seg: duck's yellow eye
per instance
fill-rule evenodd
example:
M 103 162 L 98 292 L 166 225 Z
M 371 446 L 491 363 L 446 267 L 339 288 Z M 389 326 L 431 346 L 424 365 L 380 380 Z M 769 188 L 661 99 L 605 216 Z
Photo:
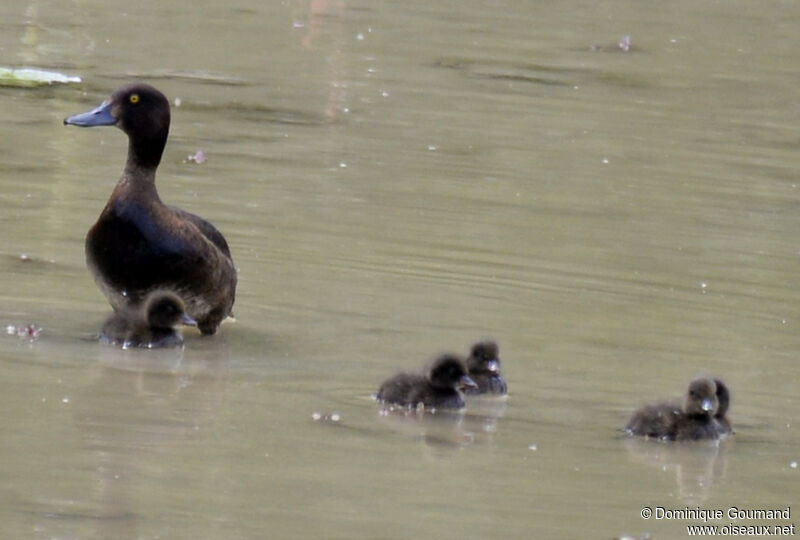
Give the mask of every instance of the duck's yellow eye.
M 134 104 L 138 103 L 140 99 L 138 94 L 132 94 L 129 98 L 130 103 Z

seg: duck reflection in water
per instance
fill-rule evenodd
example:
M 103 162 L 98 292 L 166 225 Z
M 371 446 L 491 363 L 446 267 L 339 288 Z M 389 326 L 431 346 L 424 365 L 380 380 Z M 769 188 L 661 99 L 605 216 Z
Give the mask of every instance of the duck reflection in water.
M 733 441 L 722 443 L 717 440 L 705 440 L 690 444 L 654 444 L 645 438 L 637 437 L 625 437 L 624 444 L 629 456 L 636 462 L 653 467 L 653 473 L 660 476 L 665 473 L 674 473 L 678 497 L 686 504 L 699 504 L 709 498 L 715 485 L 725 476 L 727 465 L 727 453 Z
M 229 361 L 228 347 L 223 340 L 214 340 L 201 349 L 166 348 L 147 351 L 136 349 L 124 351 L 116 347 L 96 347 L 97 361 L 86 365 L 80 377 L 84 385 L 72 391 L 70 404 L 76 432 L 80 438 L 79 448 L 64 448 L 67 457 L 74 451 L 84 465 L 77 486 L 42 484 L 36 498 L 43 501 L 42 518 L 36 525 L 51 538 L 112 538 L 116 540 L 137 539 L 147 535 L 148 525 L 163 514 L 174 515 L 186 511 L 185 500 L 162 495 L 154 507 L 152 497 L 143 498 L 140 493 L 150 485 L 189 486 L 213 481 L 207 465 L 207 449 L 216 442 L 215 429 L 225 398 Z

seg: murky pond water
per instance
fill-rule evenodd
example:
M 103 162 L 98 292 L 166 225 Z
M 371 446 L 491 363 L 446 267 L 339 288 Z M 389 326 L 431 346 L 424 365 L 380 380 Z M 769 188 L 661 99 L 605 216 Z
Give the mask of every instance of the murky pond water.
M 800 266 L 796 67 L 800 64 L 799 5 L 791 2 L 551 3 L 488 1 L 386 3 L 323 1 L 220 4 L 5 2 L 0 8 L 0 64 L 57 70 L 84 78 L 80 85 L 32 89 L 0 88 L 0 225 L 0 323 L 43 326 L 37 341 L 0 335 L 0 529 L 6 538 L 610 538 L 622 533 L 681 539 L 692 520 L 642 520 L 642 507 L 773 508 L 798 503 Z M 120 351 L 92 340 L 109 308 L 84 266 L 83 241 L 121 170 L 127 141 L 117 129 L 68 129 L 60 120 L 100 103 L 117 85 L 145 80 L 179 101 L 158 180 L 162 199 L 211 219 L 227 236 L 240 272 L 235 322 L 210 339 L 189 332 L 183 352 Z M 472 403 L 465 414 L 416 419 L 380 416 L 370 394 L 399 368 L 415 369 L 441 350 L 461 351 L 487 335 L 499 341 L 511 394 L 504 403 Z M 624 439 L 619 430 L 636 405 L 682 393 L 689 379 L 704 372 L 722 376 L 732 389 L 735 437 L 719 445 L 668 445 Z M 614 43 L 631 34 L 633 50 L 617 53 Z M 208 158 L 203 165 L 185 162 L 199 148 Z M 338 413 L 338 422 L 311 418 Z

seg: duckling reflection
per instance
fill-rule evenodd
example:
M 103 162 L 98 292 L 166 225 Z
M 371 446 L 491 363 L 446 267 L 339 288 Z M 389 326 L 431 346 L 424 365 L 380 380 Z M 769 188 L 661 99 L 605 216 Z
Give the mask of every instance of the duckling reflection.
M 198 350 L 166 348 L 149 351 L 137 349 L 124 351 L 114 347 L 97 347 L 97 362 L 86 367 L 85 384 L 71 395 L 73 419 L 81 440 L 91 481 L 80 507 L 65 513 L 55 510 L 58 519 L 50 520 L 63 529 L 65 523 L 79 524 L 83 532 L 73 536 L 86 537 L 88 527 L 97 528 L 92 538 L 140 538 L 150 509 L 140 496 L 143 480 L 195 482 L 205 469 L 202 450 L 212 444 L 213 432 L 225 395 L 230 354 L 224 340 L 215 340 Z M 52 497 L 53 486 L 42 486 L 48 488 L 41 498 Z M 65 537 L 64 531 L 60 530 L 53 537 Z
M 432 458 L 448 457 L 458 451 L 475 443 L 475 434 L 465 426 L 463 409 L 445 409 L 439 410 L 434 414 L 428 414 L 421 410 L 405 410 L 404 414 L 399 414 L 397 410 L 384 408 L 380 411 L 379 418 L 380 422 L 407 439 L 419 442 L 426 456 Z
M 634 413 L 625 428 L 629 434 L 661 439 L 667 441 L 681 441 L 717 439 L 732 432 L 731 425 L 726 416 L 730 400 L 730 394 L 726 385 L 719 379 L 702 378 L 691 381 L 681 407 L 671 402 L 645 406 Z
M 654 444 L 646 439 L 637 437 L 628 437 L 624 441 L 628 455 L 636 461 L 656 468 L 661 475 L 662 472 L 674 473 L 678 491 L 678 498 L 686 504 L 698 504 L 708 499 L 712 492 L 714 485 L 724 478 L 727 466 L 726 454 L 730 444 L 714 440 L 699 441 L 694 444 Z
M 118 345 L 124 348 L 136 347 L 149 348 L 155 348 L 174 347 L 183 345 L 183 335 L 174 327 L 180 323 L 191 325 L 196 325 L 195 321 L 184 312 L 184 304 L 178 296 L 168 291 L 157 291 L 150 294 L 140 310 L 124 309 L 110 316 L 104 324 L 101 331 L 100 340 L 105 343 Z
M 494 341 L 483 341 L 473 345 L 469 356 L 466 362 L 469 375 L 476 384 L 476 388 L 466 388 L 465 395 L 488 395 L 501 396 L 507 394 L 507 384 L 500 370 L 499 347 Z
M 231 314 L 237 281 L 236 271 L 227 242 L 221 233 L 205 219 L 162 202 L 156 188 L 155 177 L 167 140 L 170 123 L 170 108 L 168 100 L 160 91 L 146 84 L 132 84 L 121 87 L 113 93 L 110 99 L 91 111 L 66 118 L 63 123 L 82 127 L 117 126 L 129 137 L 127 160 L 122 175 L 97 221 L 87 234 L 85 246 L 87 263 L 98 285 L 115 311 L 138 306 L 153 289 L 165 289 L 178 293 L 186 303 L 188 312 L 197 322 L 202 334 L 214 334 L 221 321 Z
M 400 373 L 382 383 L 376 395 L 377 400 L 388 406 L 399 406 L 408 409 L 420 407 L 424 410 L 449 409 L 462 409 L 465 404 L 460 391 L 463 387 L 476 387 L 475 383 L 469 376 L 464 362 L 460 357 L 450 354 L 445 354 L 435 359 L 425 374 Z

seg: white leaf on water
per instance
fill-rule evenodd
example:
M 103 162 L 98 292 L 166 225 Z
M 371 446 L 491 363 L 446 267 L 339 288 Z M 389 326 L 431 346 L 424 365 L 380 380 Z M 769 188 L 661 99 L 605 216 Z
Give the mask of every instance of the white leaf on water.
M 57 72 L 43 70 L 31 68 L 16 68 L 0 67 L 0 86 L 6 86 L 29 87 L 46 85 L 56 83 L 64 84 L 81 82 L 81 78 L 76 76 L 70 76 Z

